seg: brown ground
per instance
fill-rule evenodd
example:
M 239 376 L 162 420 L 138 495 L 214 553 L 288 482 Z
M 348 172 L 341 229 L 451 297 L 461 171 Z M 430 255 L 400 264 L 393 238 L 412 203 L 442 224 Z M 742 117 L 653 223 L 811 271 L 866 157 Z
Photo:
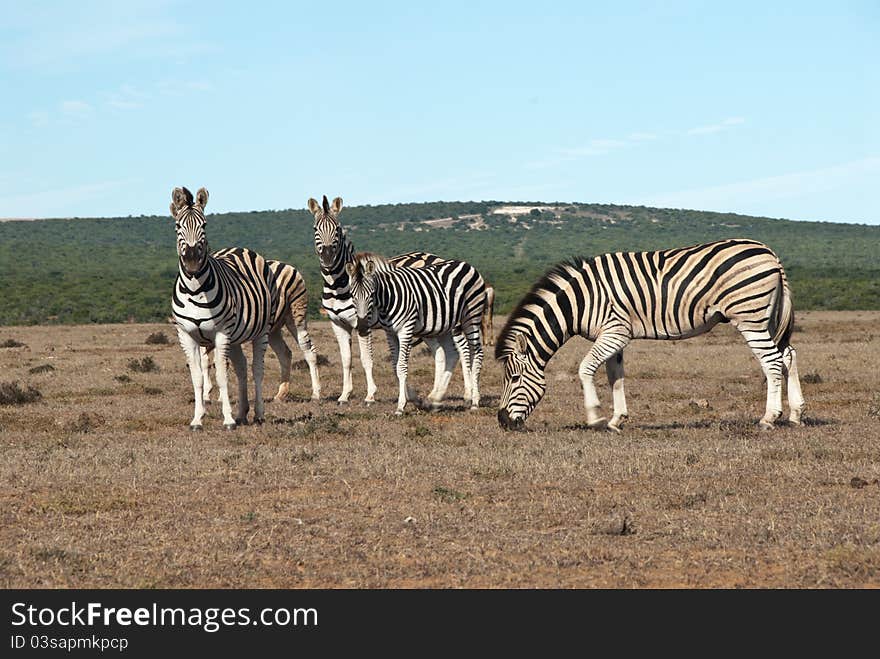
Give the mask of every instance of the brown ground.
M 880 587 L 880 332 L 879 312 L 800 313 L 795 335 L 808 405 L 805 426 L 760 433 L 755 425 L 763 410 L 764 386 L 759 367 L 742 340 L 725 325 L 706 336 L 681 342 L 635 342 L 626 358 L 631 419 L 622 436 L 586 430 L 576 366 L 588 344 L 574 339 L 550 365 L 548 395 L 530 420 L 528 433 L 503 434 L 495 421 L 500 369 L 490 359 L 484 372 L 485 408 L 471 414 L 453 397 L 449 411 L 392 417 L 396 392 L 383 337 L 377 335 L 379 404 L 338 408 L 332 400 L 339 392 L 338 352 L 327 323 L 313 323 L 313 338 L 332 364 L 321 369 L 326 400 L 319 406 L 306 401 L 308 372 L 296 371 L 293 401 L 267 405 L 268 424 L 224 433 L 215 403 L 201 435 L 188 432 L 192 392 L 179 347 L 144 344 L 147 335 L 170 327 L 141 325 L 0 328 L 0 342 L 13 337 L 27 346 L 0 349 L 0 383 L 15 380 L 43 392 L 40 402 L 0 408 L 0 587 L 755 587 Z M 414 379 L 424 394 L 431 378 L 432 361 L 418 350 Z M 128 361 L 151 355 L 162 370 L 156 374 L 130 371 Z M 274 391 L 279 372 L 273 355 L 267 362 L 267 386 Z M 603 404 L 611 406 L 603 375 L 597 377 Z M 355 395 L 364 397 L 363 375 L 355 370 Z M 28 369 L 50 363 L 55 371 L 31 374 Z M 460 377 L 455 378 L 451 394 L 461 395 Z

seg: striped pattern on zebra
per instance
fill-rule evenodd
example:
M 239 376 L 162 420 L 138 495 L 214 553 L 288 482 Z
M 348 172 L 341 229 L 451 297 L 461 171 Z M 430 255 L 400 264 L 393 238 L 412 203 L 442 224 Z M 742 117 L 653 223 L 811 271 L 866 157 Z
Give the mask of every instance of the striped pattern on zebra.
M 628 415 L 624 392 L 623 350 L 631 339 L 684 339 L 707 332 L 718 323 L 729 322 L 740 331 L 760 363 L 767 382 L 767 406 L 759 426 L 770 429 L 782 413 L 782 378 L 787 373 L 790 422 L 799 425 L 804 404 L 797 371 L 796 352 L 789 343 L 794 321 L 790 289 L 780 260 L 768 246 L 750 239 L 733 239 L 661 251 L 605 254 L 594 258 L 579 258 L 557 264 L 532 287 L 509 318 L 498 338 L 495 355 L 504 366 L 502 398 L 497 420 L 503 429 L 520 429 L 546 391 L 544 371 L 548 361 L 569 338 L 578 335 L 595 342 L 579 366 L 589 427 L 602 427 L 604 420 L 592 376 L 604 361 L 613 398 L 613 417 L 606 427 L 617 432 Z
M 320 380 L 317 364 L 317 352 L 309 336 L 307 315 L 308 295 L 304 280 L 300 272 L 292 265 L 280 261 L 267 259 L 266 263 L 275 280 L 280 302 L 272 321 L 268 339 L 269 343 L 277 357 L 281 368 L 281 379 L 274 401 L 284 400 L 289 392 L 292 357 L 292 353 L 283 337 L 283 328 L 285 325 L 297 342 L 309 369 L 311 381 L 312 400 L 320 400 L 321 391 Z M 211 383 L 208 370 L 210 351 L 203 348 L 204 401 L 209 402 Z M 234 248 L 225 248 L 212 253 L 213 258 L 221 259 L 236 250 Z
M 471 408 L 479 407 L 479 380 L 483 356 L 481 336 L 481 321 L 485 304 L 485 285 L 478 271 L 468 263 L 451 260 L 420 268 L 400 267 L 381 269 L 369 258 L 345 265 L 360 326 L 385 328 L 399 384 L 397 414 L 402 414 L 410 394 L 407 385 L 408 364 L 413 338 L 421 338 L 427 341 L 451 341 L 454 330 L 459 327 L 466 338 L 467 347 L 460 357 L 471 375 Z M 441 399 L 444 391 L 437 391 L 438 378 L 435 372 L 435 387 L 428 400 L 433 404 Z M 441 384 L 444 390 L 451 376 L 451 369 L 444 373 Z
M 339 404 L 348 402 L 353 387 L 351 372 L 351 334 L 357 329 L 360 357 L 367 383 L 366 403 L 374 403 L 377 388 L 373 377 L 372 336 L 369 327 L 359 326 L 349 287 L 349 277 L 345 266 L 356 261 L 356 252 L 337 217 L 344 206 L 342 198 L 336 197 L 331 204 L 325 195 L 321 204 L 311 197 L 308 201 L 308 207 L 314 216 L 314 235 L 315 251 L 319 258 L 323 283 L 322 308 L 326 311 L 340 350 L 343 374 L 342 391 L 338 399 Z M 424 252 L 410 252 L 387 260 L 393 265 L 416 268 L 444 261 L 438 256 Z
M 204 414 L 204 376 L 200 347 L 214 347 L 216 372 L 225 428 L 234 429 L 238 423 L 246 423 L 249 409 L 247 390 L 247 362 L 241 345 L 251 341 L 253 348 L 253 374 L 255 386 L 254 422 L 261 423 L 265 419 L 262 395 L 263 360 L 268 341 L 268 335 L 280 303 L 275 278 L 263 256 L 243 248 L 229 249 L 221 259 L 209 255 L 205 229 L 204 209 L 209 198 L 206 188 L 200 188 L 194 197 L 187 188 L 175 188 L 172 193 L 171 213 L 175 220 L 179 266 L 172 299 L 172 313 L 177 326 L 179 341 L 188 361 L 195 397 L 195 412 L 189 427 L 200 431 Z M 239 389 L 237 417 L 233 417 L 228 395 L 227 358 L 231 361 L 236 372 Z

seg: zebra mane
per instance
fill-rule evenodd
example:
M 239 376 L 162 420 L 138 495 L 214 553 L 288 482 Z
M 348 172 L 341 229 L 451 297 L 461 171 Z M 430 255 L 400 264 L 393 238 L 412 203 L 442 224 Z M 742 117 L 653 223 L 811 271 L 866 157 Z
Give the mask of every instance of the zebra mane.
M 542 307 L 548 303 L 539 293 L 549 290 L 554 292 L 559 289 L 558 278 L 571 279 L 569 268 L 579 269 L 587 257 L 572 257 L 552 266 L 531 288 L 521 300 L 509 316 L 507 321 L 497 337 L 495 349 L 495 360 L 501 360 L 513 352 L 516 336 L 521 330 L 516 326 L 518 320 L 524 315 L 523 310 L 530 305 Z
M 378 272 L 383 272 L 394 267 L 392 263 L 384 256 L 368 251 L 355 253 L 355 261 L 361 269 L 366 262 L 373 262 L 375 265 Z

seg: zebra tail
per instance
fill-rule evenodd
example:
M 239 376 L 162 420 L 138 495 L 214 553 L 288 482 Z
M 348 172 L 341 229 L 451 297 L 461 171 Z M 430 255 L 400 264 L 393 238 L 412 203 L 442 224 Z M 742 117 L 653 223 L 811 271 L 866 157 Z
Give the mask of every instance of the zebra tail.
M 794 314 L 790 290 L 785 273 L 780 264 L 780 278 L 777 286 L 782 299 L 778 301 L 775 315 L 775 328 L 771 328 L 772 330 L 773 340 L 780 352 L 784 351 L 789 344 L 794 325 Z

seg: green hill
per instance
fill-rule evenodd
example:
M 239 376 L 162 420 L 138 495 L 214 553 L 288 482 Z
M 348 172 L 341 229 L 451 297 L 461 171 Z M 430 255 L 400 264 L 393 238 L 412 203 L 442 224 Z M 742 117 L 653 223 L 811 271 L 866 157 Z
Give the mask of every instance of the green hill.
M 589 204 L 502 203 L 491 201 L 384 205 L 344 208 L 341 218 L 356 248 L 390 255 L 413 250 L 424 250 L 472 262 L 497 289 L 496 312 L 507 313 L 539 275 L 556 262 L 572 255 L 594 255 L 610 251 L 646 250 L 687 245 L 727 237 L 747 237 L 764 241 L 776 251 L 788 271 L 797 309 L 880 309 L 880 226 L 793 221 L 707 212 Z M 143 216 L 123 218 L 85 218 L 0 222 L 0 324 L 116 322 L 164 320 L 170 314 L 170 293 L 176 273 L 175 237 L 171 217 Z M 305 209 L 208 215 L 209 247 L 245 246 L 294 265 L 303 272 L 311 295 L 311 313 L 316 316 L 320 294 L 319 268 L 312 241 L 312 218 Z

